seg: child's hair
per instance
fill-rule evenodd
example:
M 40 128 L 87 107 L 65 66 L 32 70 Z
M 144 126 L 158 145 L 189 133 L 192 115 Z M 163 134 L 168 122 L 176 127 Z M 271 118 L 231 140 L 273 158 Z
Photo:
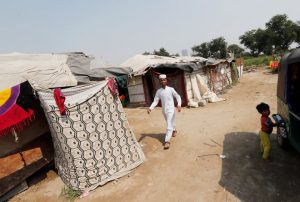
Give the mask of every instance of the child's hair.
M 268 104 L 261 102 L 263 103 L 258 104 L 256 107 L 257 111 L 260 113 L 261 113 L 266 110 L 269 110 L 270 109 Z

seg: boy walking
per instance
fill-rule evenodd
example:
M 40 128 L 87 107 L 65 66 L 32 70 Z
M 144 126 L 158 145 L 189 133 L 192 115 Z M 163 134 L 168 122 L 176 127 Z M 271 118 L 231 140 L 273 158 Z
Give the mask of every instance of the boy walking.
M 166 75 L 162 74 L 159 77 L 161 88 L 157 90 L 155 97 L 153 102 L 147 111 L 149 115 L 151 111 L 155 108 L 159 101 L 160 100 L 161 100 L 162 110 L 162 112 L 167 123 L 167 130 L 166 134 L 165 139 L 164 149 L 169 149 L 171 136 L 175 137 L 176 135 L 175 122 L 175 112 L 174 101 L 173 97 L 175 97 L 177 101 L 177 109 L 179 113 L 181 110 L 181 98 L 178 93 L 174 90 L 174 88 L 167 86 L 167 80 Z
M 257 111 L 262 115 L 261 118 L 261 129 L 259 133 L 261 143 L 261 150 L 263 154 L 262 157 L 265 160 L 269 160 L 269 156 L 271 147 L 270 140 L 270 135 L 272 132 L 274 127 L 276 126 L 269 117 L 270 113 L 270 109 L 268 104 L 264 103 L 260 103 L 260 104 L 256 106 Z

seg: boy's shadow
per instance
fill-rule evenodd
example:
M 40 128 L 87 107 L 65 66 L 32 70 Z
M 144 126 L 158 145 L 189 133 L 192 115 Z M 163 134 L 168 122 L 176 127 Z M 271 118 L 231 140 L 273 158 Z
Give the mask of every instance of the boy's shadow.
M 138 140 L 138 142 L 141 142 L 144 138 L 148 137 L 156 139 L 163 144 L 165 143 L 165 134 L 161 133 L 157 134 L 141 134 L 141 136 Z

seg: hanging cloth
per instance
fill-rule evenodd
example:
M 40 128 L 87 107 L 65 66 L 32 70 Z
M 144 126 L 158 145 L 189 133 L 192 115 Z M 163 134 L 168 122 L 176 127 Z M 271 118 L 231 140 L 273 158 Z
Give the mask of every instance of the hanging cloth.
M 54 92 L 54 98 L 59 109 L 61 115 L 65 115 L 66 113 L 64 104 L 65 100 L 65 95 L 62 93 L 60 88 L 55 88 L 53 94 Z
M 108 87 L 111 92 L 114 96 L 117 95 L 118 95 L 118 86 L 116 80 L 114 78 L 110 78 L 108 81 Z
M 0 136 L 13 133 L 13 131 L 18 132 L 22 130 L 33 121 L 34 117 L 34 112 L 33 108 L 35 97 L 32 91 L 31 85 L 27 81 L 20 84 L 4 90 L 0 91 Z

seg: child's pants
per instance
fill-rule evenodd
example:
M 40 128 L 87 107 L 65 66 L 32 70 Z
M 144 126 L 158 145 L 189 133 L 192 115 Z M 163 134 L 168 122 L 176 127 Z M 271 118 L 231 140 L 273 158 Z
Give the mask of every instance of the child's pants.
M 175 112 L 169 112 L 167 113 L 163 113 L 165 119 L 167 123 L 167 130 L 165 138 L 165 142 L 170 142 L 170 140 L 172 136 L 173 132 L 175 129 Z
M 261 131 L 259 133 L 260 138 L 261 150 L 263 153 L 262 158 L 265 160 L 267 160 L 269 157 L 271 147 L 270 140 L 270 135 L 268 133 Z

